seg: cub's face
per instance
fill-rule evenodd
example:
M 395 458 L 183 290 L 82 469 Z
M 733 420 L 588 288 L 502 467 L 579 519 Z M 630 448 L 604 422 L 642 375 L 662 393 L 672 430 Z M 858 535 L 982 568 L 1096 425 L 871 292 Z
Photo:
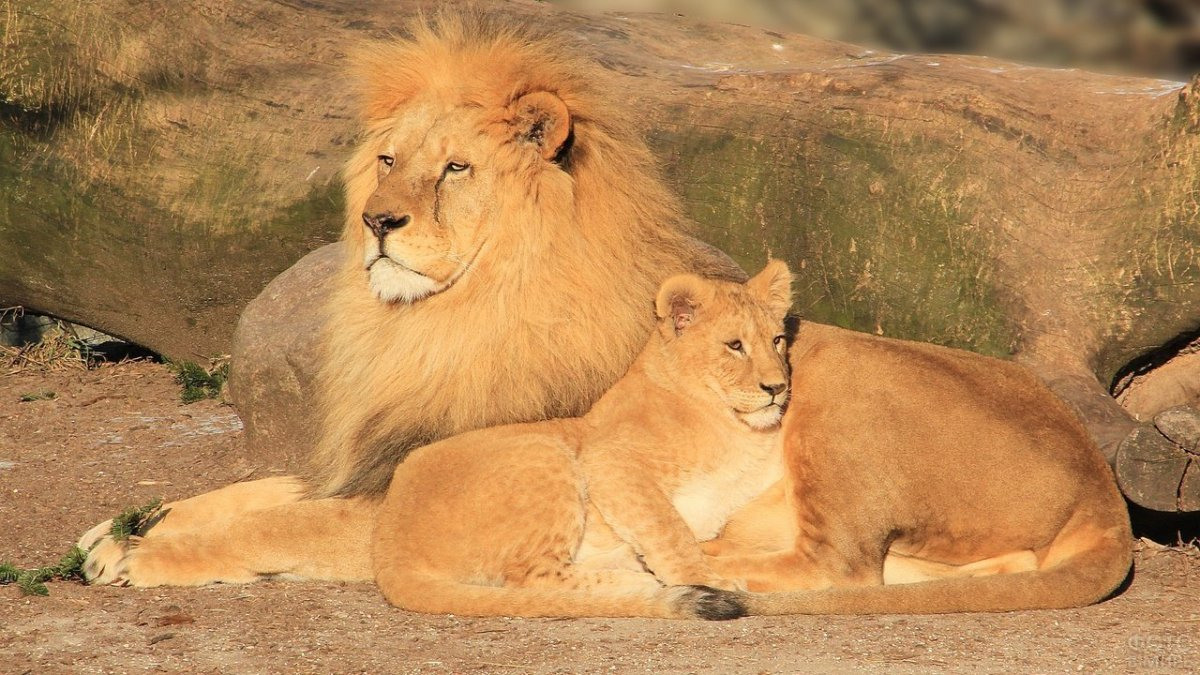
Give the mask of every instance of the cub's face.
M 778 424 L 789 396 L 789 381 L 786 357 L 786 341 L 782 319 L 774 317 L 763 303 L 745 293 L 735 300 L 737 311 L 721 312 L 702 344 L 696 344 L 696 351 L 702 351 L 703 367 L 702 380 L 741 420 L 754 429 L 768 429 Z
M 791 276 L 783 262 L 771 261 L 763 271 L 744 285 L 704 280 L 692 275 L 674 277 L 664 282 L 656 303 L 661 320 L 659 328 L 675 358 L 675 365 L 681 377 L 691 378 L 713 398 L 753 429 L 768 429 L 778 424 L 789 396 L 789 380 L 784 323 L 790 304 Z
M 487 136 L 479 131 L 479 117 L 462 110 L 441 111 L 430 105 L 407 110 L 402 117 L 397 118 L 392 129 L 375 142 L 374 173 L 377 186 L 362 208 L 364 234 L 363 263 L 371 290 L 384 302 L 414 302 L 450 287 L 471 268 L 488 241 L 487 225 L 493 221 L 496 149 Z

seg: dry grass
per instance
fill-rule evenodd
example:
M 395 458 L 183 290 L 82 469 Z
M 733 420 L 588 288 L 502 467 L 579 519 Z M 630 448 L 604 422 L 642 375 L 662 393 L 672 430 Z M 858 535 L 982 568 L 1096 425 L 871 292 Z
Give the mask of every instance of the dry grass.
M 0 374 L 10 375 L 25 372 L 53 372 L 67 370 L 86 370 L 90 364 L 87 347 L 69 327 L 59 321 L 53 328 L 47 332 L 39 342 L 19 347 L 0 346 Z M 24 313 L 21 307 L 0 308 L 0 322 L 18 318 Z
M 1200 559 L 1200 539 L 1195 538 L 1185 539 L 1181 534 L 1174 543 L 1161 543 L 1145 537 L 1141 537 L 1135 540 L 1135 550 L 1146 552 L 1149 555 L 1164 553 L 1178 554 L 1193 558 Z

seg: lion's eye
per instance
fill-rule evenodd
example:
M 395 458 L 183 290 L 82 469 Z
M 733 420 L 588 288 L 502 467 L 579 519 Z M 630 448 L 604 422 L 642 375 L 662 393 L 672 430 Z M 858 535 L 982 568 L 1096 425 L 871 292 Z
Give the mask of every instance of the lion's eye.
M 725 343 L 726 347 L 735 352 L 741 353 L 744 351 L 743 344 L 740 340 L 733 340 Z
M 778 335 L 773 340 L 774 344 L 778 349 L 784 346 L 786 339 L 784 335 Z
M 445 169 L 445 173 L 459 173 L 464 172 L 470 168 L 470 165 L 464 162 L 459 162 L 451 161 L 446 164 Z
M 394 157 L 386 155 L 379 155 L 378 159 L 380 163 L 387 167 L 392 167 L 395 161 Z

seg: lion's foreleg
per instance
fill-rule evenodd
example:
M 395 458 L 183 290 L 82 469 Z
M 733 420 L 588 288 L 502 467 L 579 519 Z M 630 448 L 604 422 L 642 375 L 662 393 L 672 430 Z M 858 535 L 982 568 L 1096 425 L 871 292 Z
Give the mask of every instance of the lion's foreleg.
M 192 586 L 214 583 L 244 583 L 275 576 L 298 579 L 320 580 L 369 581 L 372 577 L 369 556 L 369 544 L 376 508 L 376 502 L 360 499 L 325 499 L 291 503 L 243 513 L 214 523 L 212 527 L 133 540 L 124 553 L 103 576 L 108 581 L 142 587 L 169 585 Z
M 832 580 L 820 571 L 805 558 L 790 550 L 765 553 L 736 554 L 708 557 L 708 565 L 722 577 L 743 579 L 749 591 L 760 592 L 791 590 L 816 590 L 832 586 Z
M 143 537 L 154 537 L 171 535 L 183 532 L 203 530 L 212 527 L 214 521 L 235 516 L 242 513 L 299 501 L 306 490 L 302 480 L 294 476 L 282 476 L 253 481 L 236 483 L 186 499 L 168 503 L 136 534 Z M 93 527 L 79 539 L 78 544 L 85 551 L 110 534 L 113 521 L 109 519 Z
M 233 484 L 186 499 L 166 504 L 133 534 L 144 540 L 190 534 L 197 534 L 223 527 L 222 523 L 241 514 L 296 502 L 301 499 L 305 491 L 304 483 L 295 476 L 283 476 Z M 96 525 L 81 536 L 77 545 L 89 553 L 83 569 L 89 581 L 101 584 L 118 581 L 113 575 L 127 553 L 129 542 L 115 539 L 112 535 L 113 519 Z
M 710 556 L 743 555 L 753 553 L 764 553 L 789 549 L 798 534 L 794 507 L 788 503 L 784 481 L 779 481 L 732 515 L 717 538 L 701 543 L 701 551 Z
M 819 561 L 811 555 L 793 549 L 778 552 L 725 555 L 707 558 L 709 565 L 722 577 L 745 579 L 748 590 L 757 592 L 803 590 L 819 590 L 834 587 L 877 585 L 883 584 L 882 563 L 877 564 L 862 560 L 852 562 L 835 555 L 822 556 Z

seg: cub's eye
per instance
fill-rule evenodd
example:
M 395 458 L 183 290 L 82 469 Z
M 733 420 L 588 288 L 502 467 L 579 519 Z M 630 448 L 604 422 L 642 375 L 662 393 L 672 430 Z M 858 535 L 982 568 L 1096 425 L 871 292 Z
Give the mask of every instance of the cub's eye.
M 464 162 L 459 162 L 451 161 L 446 164 L 445 169 L 445 173 L 461 173 L 467 171 L 470 167 L 470 165 Z
M 733 340 L 725 343 L 726 347 L 732 351 L 740 353 L 744 351 L 743 347 L 743 343 L 739 340 Z
M 378 159 L 380 163 L 387 167 L 392 167 L 395 161 L 394 157 L 386 155 L 379 155 Z
M 773 340 L 774 344 L 777 348 L 781 348 L 785 345 L 786 339 L 784 335 L 777 335 Z

